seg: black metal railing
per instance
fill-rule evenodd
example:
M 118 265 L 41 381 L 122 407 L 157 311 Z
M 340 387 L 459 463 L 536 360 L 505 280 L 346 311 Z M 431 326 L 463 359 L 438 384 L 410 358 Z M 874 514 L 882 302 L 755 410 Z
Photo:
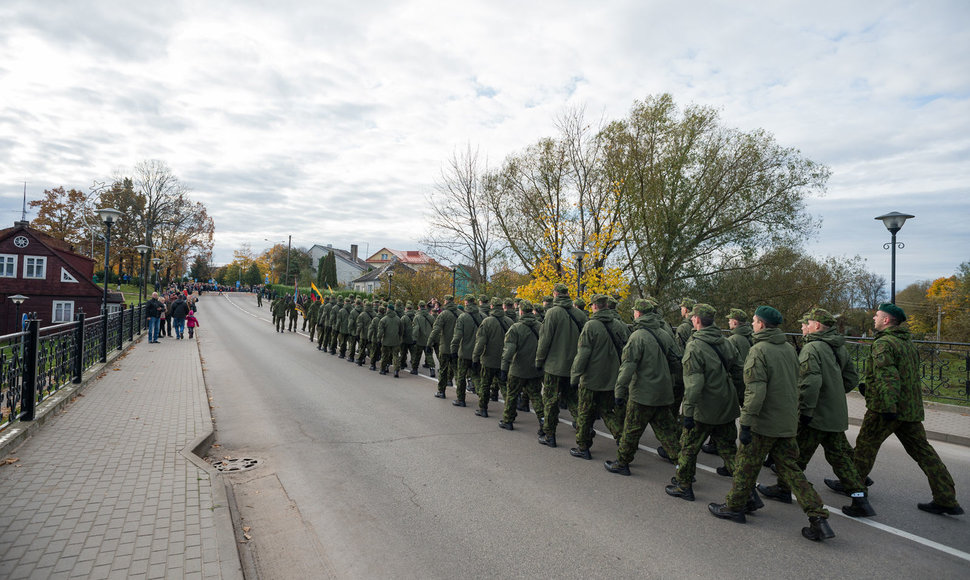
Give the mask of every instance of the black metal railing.
M 920 373 L 923 395 L 944 401 L 958 402 L 970 406 L 970 343 L 923 341 L 914 341 L 920 360 Z M 870 355 L 873 337 L 847 337 L 846 346 L 861 378 L 865 373 L 870 362 Z M 800 349 L 804 338 L 799 334 L 787 334 L 796 348 Z
M 18 420 L 33 420 L 36 405 L 69 383 L 79 383 L 84 372 L 99 363 L 105 342 L 108 351 L 122 349 L 145 330 L 144 306 L 123 309 L 108 314 L 107 325 L 108 331 L 105 336 L 102 315 L 88 318 L 80 312 L 74 321 L 41 328 L 35 316 L 30 316 L 24 331 L 0 336 L 0 431 Z

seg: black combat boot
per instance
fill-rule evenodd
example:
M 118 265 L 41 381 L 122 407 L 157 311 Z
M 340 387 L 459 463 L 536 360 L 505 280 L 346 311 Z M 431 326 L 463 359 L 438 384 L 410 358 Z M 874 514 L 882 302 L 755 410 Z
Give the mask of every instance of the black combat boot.
M 744 512 L 747 514 L 753 513 L 755 511 L 764 507 L 765 505 L 756 491 L 752 490 L 751 494 L 744 508 Z
M 574 457 L 590 460 L 592 459 L 590 449 L 586 448 L 575 447 L 570 449 L 570 454 Z
M 452 402 L 453 406 L 460 407 L 466 407 L 466 401 L 462 399 L 458 399 Z
M 710 503 L 708 507 L 711 514 L 715 517 L 722 519 L 728 519 L 737 523 L 746 523 L 746 517 L 744 511 L 733 511 L 728 508 L 726 504 Z
M 788 504 L 792 504 L 792 498 L 789 490 L 779 485 L 766 486 L 759 483 L 756 487 L 758 492 L 766 498 Z
M 669 496 L 678 497 L 687 501 L 694 501 L 695 497 L 691 486 L 682 487 L 679 483 L 665 486 L 665 491 Z
M 376 365 L 372 363 L 369 368 L 370 371 L 375 371 L 377 370 Z
M 718 454 L 716 445 L 714 443 L 712 438 L 702 445 L 701 449 L 704 453 L 713 454 Z
M 720 466 L 716 468 L 716 473 L 721 476 L 728 477 L 733 477 L 733 472 L 729 470 L 726 466 Z
M 557 447 L 555 435 L 545 434 L 539 437 L 538 442 L 543 445 L 553 448 Z
M 430 371 L 430 377 L 432 378 L 436 378 L 436 372 L 434 368 L 431 368 Z
M 825 518 L 814 516 L 809 518 L 810 527 L 802 527 L 802 535 L 807 539 L 818 542 L 824 539 L 830 539 L 835 537 L 834 533 L 827 522 Z
M 852 505 L 842 506 L 842 512 L 847 515 L 854 517 L 870 517 L 876 515 L 876 513 L 865 496 L 859 497 L 852 497 Z
M 418 374 L 418 370 L 415 368 L 413 368 L 410 372 L 410 374 L 415 375 L 417 375 Z
M 488 417 L 488 413 L 487 409 L 481 408 L 480 408 L 475 411 L 475 415 L 483 418 L 487 418 Z
M 632 475 L 631 474 L 628 464 L 621 463 L 618 461 L 609 461 L 609 460 L 603 463 L 606 470 L 612 473 L 628 476 Z
M 499 427 L 502 429 L 509 430 L 509 431 L 513 430 L 513 424 L 510 422 L 507 423 L 503 421 L 499 421 Z
M 446 398 L 445 393 L 442 391 L 437 391 L 434 396 L 436 397 L 434 398 L 439 398 L 443 399 Z
M 943 506 L 933 501 L 926 503 L 918 503 L 917 506 L 920 510 L 939 515 L 960 515 L 964 514 L 963 508 L 957 504 L 954 506 Z
M 394 378 L 399 378 L 399 372 L 400 371 L 396 370 L 394 372 Z

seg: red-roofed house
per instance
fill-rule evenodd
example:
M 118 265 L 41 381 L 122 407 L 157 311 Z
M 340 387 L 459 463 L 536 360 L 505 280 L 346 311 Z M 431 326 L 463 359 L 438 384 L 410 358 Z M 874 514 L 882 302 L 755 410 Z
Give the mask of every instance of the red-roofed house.
M 383 248 L 364 261 L 372 265 L 376 268 L 381 266 L 389 262 L 396 257 L 399 262 L 413 269 L 418 270 L 424 267 L 435 264 L 434 260 L 422 251 L 416 250 L 412 250 L 402 251 Z
M 28 298 L 20 307 L 20 313 L 36 312 L 42 327 L 57 323 L 73 321 L 75 313 L 82 309 L 89 317 L 100 314 L 103 289 L 93 282 L 95 260 L 75 252 L 70 244 L 29 227 L 29 222 L 15 222 L 14 227 L 0 230 L 0 318 L 0 335 L 18 332 L 17 307 L 8 297 L 19 294 Z M 113 311 L 122 301 L 122 294 L 108 290 L 109 309 Z

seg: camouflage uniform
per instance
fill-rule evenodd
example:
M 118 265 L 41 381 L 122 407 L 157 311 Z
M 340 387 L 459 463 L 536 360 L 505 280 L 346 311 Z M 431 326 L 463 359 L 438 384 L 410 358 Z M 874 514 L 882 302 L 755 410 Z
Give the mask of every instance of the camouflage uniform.
M 381 366 L 381 374 L 387 374 L 389 367 L 393 360 L 394 366 L 395 376 L 397 376 L 400 369 L 400 345 L 403 339 L 404 327 L 398 315 L 394 304 L 388 304 L 386 315 L 379 320 L 378 331 L 378 340 L 382 343 Z
M 306 312 L 306 318 L 309 322 L 309 328 L 310 332 L 309 337 L 310 342 L 314 342 L 315 334 L 317 330 L 317 319 L 322 302 L 315 299 L 308 308 Z
M 864 478 L 869 475 L 882 442 L 894 433 L 908 454 L 914 459 L 927 477 L 935 505 L 959 509 L 953 478 L 933 447 L 928 443 L 923 425 L 924 412 L 921 388 L 919 356 L 909 331 L 898 326 L 889 326 L 876 333 L 865 369 L 866 401 L 867 409 L 856 442 L 854 461 L 860 476 Z M 890 306 L 881 305 L 879 311 Z
M 401 348 L 401 368 L 407 369 L 408 365 L 408 357 L 412 350 L 415 341 L 412 334 L 412 328 L 415 312 L 411 301 L 407 301 L 403 308 L 405 308 L 401 317 L 402 322 L 404 325 L 404 333 Z M 402 302 L 398 300 L 398 305 Z
M 498 390 L 504 390 L 504 381 L 500 380 L 500 374 L 505 334 L 511 326 L 511 321 L 506 317 L 500 300 L 496 299 L 492 301 L 489 315 L 482 321 L 477 330 L 472 356 L 472 362 L 476 369 L 480 367 L 480 381 L 478 385 L 479 411 L 479 416 L 487 416 L 487 409 L 490 398 L 497 400 Z
M 555 304 L 546 311 L 537 348 L 535 366 L 545 372 L 543 392 L 545 439 L 539 441 L 544 444 L 554 441 L 559 419 L 560 402 L 564 403 L 574 417 L 578 414 L 576 390 L 571 389 L 569 374 L 576 353 L 579 335 L 587 320 L 586 314 L 574 308 L 566 287 L 561 284 L 557 286 Z
M 434 321 L 428 311 L 424 301 L 419 301 L 418 306 L 418 310 L 412 322 L 412 337 L 414 342 L 411 359 L 412 365 L 412 374 L 417 374 L 418 368 L 421 358 L 422 352 L 425 352 L 425 363 L 427 367 L 433 371 L 435 369 L 433 351 L 429 345 L 429 339 L 433 327 Z
M 454 371 L 454 355 L 451 348 L 457 317 L 457 307 L 454 302 L 454 298 L 446 295 L 443 310 L 436 317 L 429 340 L 429 345 L 437 345 L 440 370 L 438 380 L 436 397 L 443 398 L 448 381 L 452 379 Z
M 357 329 L 357 319 L 363 310 L 362 301 L 358 298 L 355 302 L 353 307 L 348 315 L 347 328 L 347 359 L 353 363 L 356 355 L 358 336 Z
M 386 305 L 380 303 L 376 310 L 375 314 L 371 321 L 367 334 L 368 340 L 370 343 L 370 355 L 371 361 L 370 370 L 375 371 L 377 370 L 376 364 L 381 360 L 382 345 L 378 339 L 378 329 L 380 321 L 386 314 Z
M 472 368 L 472 354 L 474 349 L 476 334 L 484 316 L 474 302 L 474 297 L 466 294 L 464 312 L 457 317 L 449 350 L 457 357 L 454 382 L 456 389 L 456 396 L 458 401 L 465 401 L 466 389 L 477 393 L 478 378 Z M 471 388 L 467 389 L 468 383 L 471 383 Z
M 368 336 L 371 323 L 374 318 L 374 313 L 372 305 L 369 301 L 364 301 L 363 306 L 363 310 L 358 316 L 356 320 L 356 334 L 359 347 L 356 361 L 358 366 L 362 366 L 366 360 L 369 351 L 370 343 Z
M 297 325 L 299 312 L 298 313 L 297 305 L 292 299 L 287 301 L 287 313 L 289 320 L 289 332 L 296 332 Z

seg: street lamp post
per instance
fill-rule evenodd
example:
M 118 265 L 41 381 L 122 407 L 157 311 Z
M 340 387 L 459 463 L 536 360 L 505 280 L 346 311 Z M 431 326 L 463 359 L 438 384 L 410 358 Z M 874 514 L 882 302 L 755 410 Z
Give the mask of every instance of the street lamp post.
M 16 308 L 16 324 L 17 332 L 21 332 L 23 330 L 23 326 L 20 311 L 21 304 L 29 297 L 19 294 L 15 295 L 9 296 L 9 299 L 15 304 Z
M 388 276 L 388 301 L 391 302 L 392 290 L 393 270 L 388 270 L 387 274 Z
M 141 316 L 142 307 L 142 303 L 145 291 L 146 263 L 145 257 L 147 252 L 151 249 L 149 246 L 143 244 L 135 246 L 140 256 L 140 273 L 139 296 L 139 303 L 138 310 L 139 320 L 138 325 L 140 333 L 141 327 L 141 322 L 144 317 Z
M 155 275 L 154 286 L 156 292 L 158 290 L 159 280 L 159 267 L 161 259 L 157 257 L 151 259 L 152 261 Z
M 896 235 L 902 227 L 907 219 L 916 217 L 913 215 L 896 212 L 892 212 L 875 218 L 874 219 L 882 221 L 891 234 L 891 242 L 887 243 L 883 245 L 884 249 L 891 249 L 891 303 L 895 305 L 896 291 L 895 293 L 896 275 L 896 248 L 902 249 L 905 247 L 903 243 L 896 241 Z
M 577 265 L 577 291 L 576 298 L 579 298 L 582 290 L 582 262 L 587 253 L 584 249 L 579 249 L 572 252 L 572 256 L 576 259 Z
M 108 330 L 108 308 L 107 304 L 108 292 L 109 262 L 111 226 L 118 220 L 123 213 L 117 209 L 111 208 L 102 208 L 95 210 L 101 220 L 105 226 L 105 246 L 104 269 L 104 285 L 102 307 L 102 332 L 101 355 L 101 362 L 106 362 L 107 354 Z
M 453 286 L 452 292 L 452 296 L 455 296 L 457 294 L 456 290 L 457 270 L 458 266 L 456 264 L 452 269 L 453 279 L 452 288 Z

